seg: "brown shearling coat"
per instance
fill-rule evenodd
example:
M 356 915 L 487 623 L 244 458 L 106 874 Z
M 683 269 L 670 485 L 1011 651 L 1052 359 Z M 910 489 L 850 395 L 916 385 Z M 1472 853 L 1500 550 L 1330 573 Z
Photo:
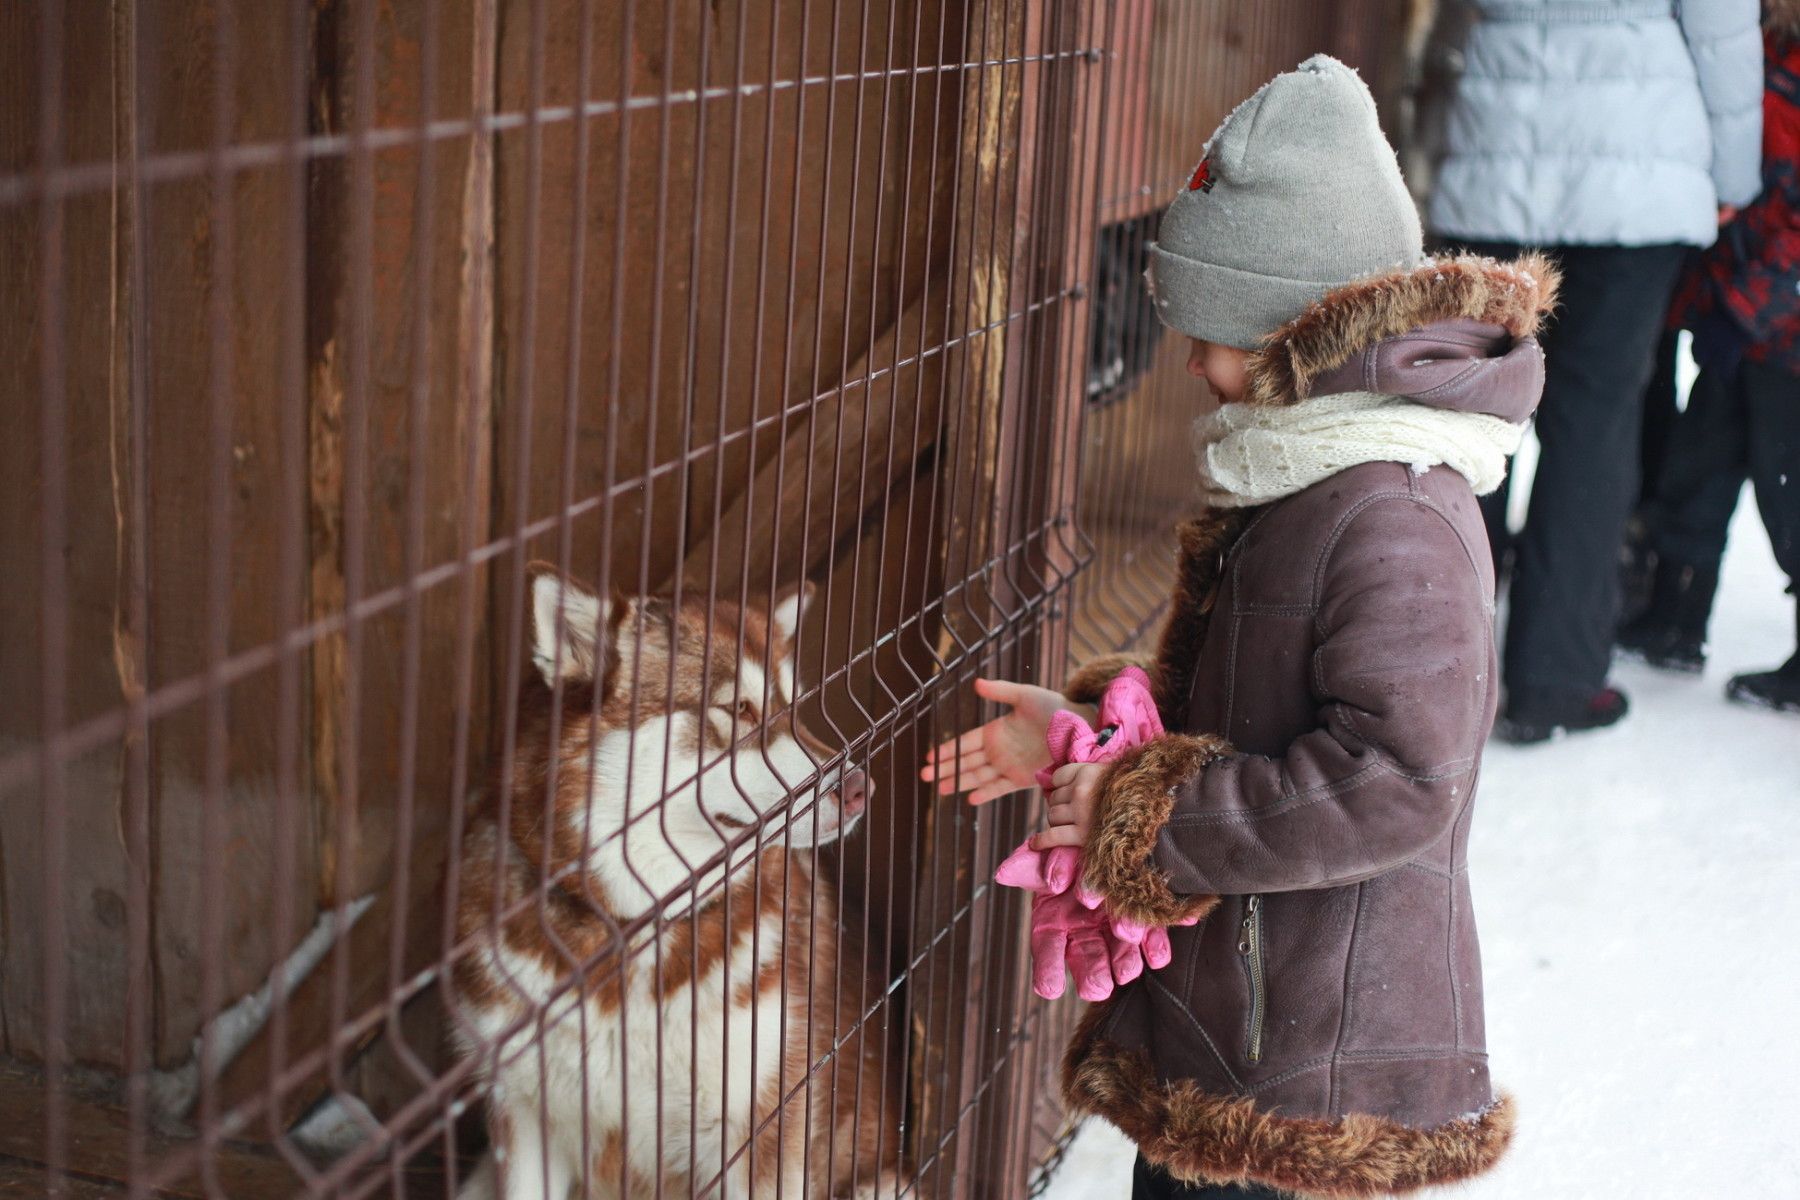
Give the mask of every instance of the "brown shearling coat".
M 1491 560 L 1473 492 L 1454 470 L 1371 462 L 1253 512 L 1219 511 L 1183 526 L 1177 594 L 1151 674 L 1169 733 L 1128 754 L 1108 769 L 1086 855 L 1088 878 L 1121 912 L 1157 923 L 1205 911 L 1198 926 L 1172 929 L 1173 960 L 1089 1011 L 1066 1054 L 1063 1088 L 1071 1107 L 1112 1120 L 1155 1162 L 1186 1182 L 1253 1182 L 1310 1197 L 1376 1196 L 1471 1177 L 1496 1162 L 1512 1135 L 1512 1102 L 1491 1090 L 1485 1049 L 1479 956 L 1465 856 L 1479 765 L 1497 703 Z M 1277 404 L 1345 390 L 1368 390 L 1523 422 L 1536 406 L 1543 360 L 1532 336 L 1555 294 L 1554 270 L 1537 258 L 1510 264 L 1461 257 L 1346 285 L 1275 334 L 1249 362 L 1251 402 Z M 1068 685 L 1071 699 L 1092 699 L 1121 664 L 1116 660 L 1088 665 Z

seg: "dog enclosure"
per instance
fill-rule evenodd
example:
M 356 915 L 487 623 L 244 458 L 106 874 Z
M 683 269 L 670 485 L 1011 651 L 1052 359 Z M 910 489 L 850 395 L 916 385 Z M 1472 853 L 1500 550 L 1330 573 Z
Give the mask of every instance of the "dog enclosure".
M 480 1056 L 452 1052 L 471 1029 L 450 1000 L 454 974 L 510 921 L 542 919 L 549 890 L 465 933 L 469 820 L 524 755 L 518 695 L 531 663 L 526 566 L 540 560 L 605 596 L 682 595 L 703 609 L 757 607 L 806 580 L 816 595 L 799 627 L 796 713 L 828 749 L 782 809 L 736 833 L 634 926 L 563 965 L 582 995 L 765 867 L 742 847 L 787 850 L 833 780 L 860 768 L 874 789 L 858 830 L 817 853 L 816 878 L 841 899 L 839 955 L 806 967 L 855 996 L 784 1089 L 833 1096 L 851 1035 L 873 1042 L 888 1091 L 869 1119 L 900 1139 L 903 1195 L 1016 1197 L 1048 1177 L 1064 1131 L 1054 1077 L 1074 1005 L 1030 995 L 1022 897 L 994 889 L 991 871 L 1037 817 L 1026 795 L 972 811 L 917 782 L 926 748 L 987 718 L 969 687 L 978 674 L 1054 684 L 1070 662 L 1150 637 L 1169 583 L 1171 525 L 1192 506 L 1184 346 L 1160 335 L 1140 285 L 1146 239 L 1224 110 L 1275 71 L 1325 49 L 1360 67 L 1393 112 L 1409 4 L 1144 0 L 293 0 L 283 3 L 140 0 L 101 7 L 45 1 L 0 11 L 0 324 L 8 331 L 0 505 L 0 1196 L 454 1195 L 487 1141 Z M 588 1194 L 721 1194 L 746 1141 L 682 1179 L 584 1172 Z M 685 1094 L 627 1096 L 627 1126 L 699 1121 Z M 702 766 L 690 759 L 654 783 L 672 795 Z

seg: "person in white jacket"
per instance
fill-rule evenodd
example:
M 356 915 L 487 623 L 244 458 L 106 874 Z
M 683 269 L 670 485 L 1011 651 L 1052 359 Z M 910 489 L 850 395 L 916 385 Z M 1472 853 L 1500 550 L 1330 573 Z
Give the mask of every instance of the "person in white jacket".
M 1526 523 L 1515 540 L 1505 536 L 1506 488 L 1486 502 L 1496 557 L 1513 559 L 1511 613 L 1503 663 L 1506 699 L 1498 732 L 1520 743 L 1613 724 L 1628 710 L 1625 695 L 1606 683 L 1619 603 L 1616 556 L 1637 490 L 1643 391 L 1673 285 L 1688 248 L 1711 244 L 1721 221 L 1760 190 L 1761 54 L 1757 0 L 1465 0 L 1473 11 L 1426 219 L 1436 237 L 1498 258 L 1515 259 L 1525 248 L 1546 250 L 1563 271 L 1562 308 L 1542 337 L 1548 375 L 1537 427 L 1542 448 Z

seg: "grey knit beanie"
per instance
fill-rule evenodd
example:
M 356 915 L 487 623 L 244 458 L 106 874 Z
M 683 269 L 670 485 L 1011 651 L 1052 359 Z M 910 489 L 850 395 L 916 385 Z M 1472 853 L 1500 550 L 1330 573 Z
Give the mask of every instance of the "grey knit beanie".
M 1233 111 L 1209 139 L 1202 162 L 1161 219 L 1159 241 L 1151 245 L 1147 276 L 1162 322 L 1179 333 L 1248 351 L 1335 287 L 1365 276 L 1423 263 L 1422 227 L 1393 152 L 1379 128 L 1373 97 L 1356 73 L 1334 58 L 1316 54 L 1292 72 L 1279 74 Z

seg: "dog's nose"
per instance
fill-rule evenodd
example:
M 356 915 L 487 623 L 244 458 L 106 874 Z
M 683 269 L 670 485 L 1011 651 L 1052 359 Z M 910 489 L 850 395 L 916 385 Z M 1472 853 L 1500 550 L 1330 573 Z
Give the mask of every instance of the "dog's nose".
M 861 814 L 873 789 L 864 771 L 853 768 L 844 774 L 839 786 L 839 799 L 842 810 L 850 818 Z

